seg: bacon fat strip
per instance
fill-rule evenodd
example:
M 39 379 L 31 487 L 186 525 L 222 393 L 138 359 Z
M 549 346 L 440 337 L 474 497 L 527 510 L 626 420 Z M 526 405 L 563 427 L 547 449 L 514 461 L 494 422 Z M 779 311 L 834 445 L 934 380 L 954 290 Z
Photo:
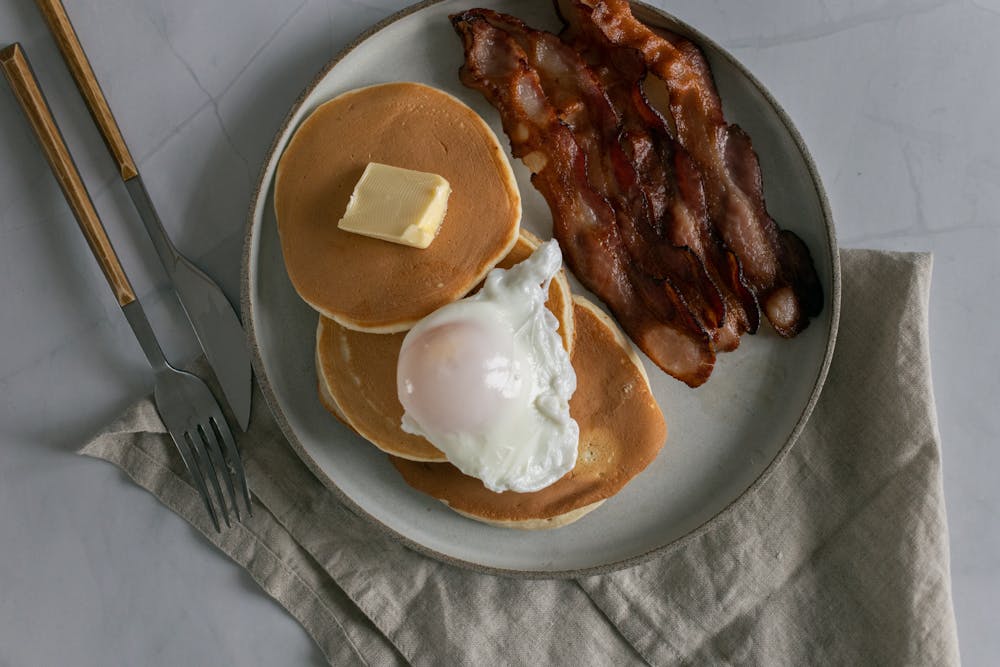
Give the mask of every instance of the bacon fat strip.
M 614 210 L 626 251 L 638 270 L 656 281 L 662 281 L 681 298 L 700 327 L 713 335 L 725 319 L 725 305 L 718 287 L 712 280 L 698 256 L 681 244 L 675 245 L 656 235 L 649 206 L 634 166 L 619 142 L 620 119 L 598 79 L 576 51 L 552 33 L 533 29 L 515 17 L 486 9 L 472 9 L 465 16 L 481 18 L 516 41 L 525 54 L 528 64 L 537 74 L 543 91 L 559 118 L 570 128 L 587 161 L 588 177 L 592 189 L 609 202 Z M 653 290 L 651 308 L 655 310 L 664 296 Z
M 756 297 L 746 284 L 738 259 L 718 238 L 708 219 L 706 202 L 700 173 L 688 154 L 673 138 L 665 119 L 649 104 L 642 87 L 647 71 L 641 54 L 633 49 L 612 45 L 600 34 L 588 36 L 585 31 L 597 30 L 591 24 L 574 22 L 574 13 L 567 11 L 563 16 L 566 26 L 560 37 L 580 52 L 595 72 L 606 90 L 608 98 L 620 114 L 622 126 L 621 144 L 628 149 L 657 222 L 657 229 L 675 244 L 688 247 L 700 259 L 714 283 L 719 287 L 726 307 L 726 317 L 723 326 L 712 332 L 716 351 L 730 351 L 738 347 L 741 334 L 757 332 L 760 315 Z
M 539 80 L 519 46 L 480 17 L 468 12 L 449 17 L 462 40 L 466 58 L 459 75 L 464 85 L 480 91 L 498 111 L 514 155 L 532 170 L 532 183 L 546 199 L 553 216 L 553 230 L 571 270 L 585 286 L 603 301 L 636 344 L 665 372 L 693 387 L 707 381 L 716 359 L 707 334 L 694 332 L 685 318 L 690 316 L 679 301 L 663 300 L 660 313 L 650 312 L 637 290 L 646 287 L 634 274 L 634 268 L 627 258 L 612 209 L 590 186 L 586 171 L 586 161 L 569 128 L 558 119 L 545 96 Z
M 661 36 L 633 17 L 627 0 L 571 0 L 562 10 L 575 13 L 574 20 L 591 23 L 610 43 L 640 51 L 649 69 L 666 82 L 669 91 L 670 107 L 680 144 L 686 149 L 701 170 L 711 219 L 724 242 L 739 258 L 744 276 L 756 294 L 765 314 L 779 334 L 789 338 L 801 331 L 822 308 L 822 293 L 812 260 L 804 243 L 790 231 L 779 229 L 765 208 L 758 160 L 747 135 L 736 126 L 726 123 L 707 61 L 695 44 L 677 36 Z

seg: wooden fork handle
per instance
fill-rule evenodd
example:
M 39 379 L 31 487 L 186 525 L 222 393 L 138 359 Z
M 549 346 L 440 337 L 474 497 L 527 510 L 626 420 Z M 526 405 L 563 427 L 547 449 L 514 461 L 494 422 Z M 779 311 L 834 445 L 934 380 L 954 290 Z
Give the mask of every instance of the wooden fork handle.
M 17 42 L 0 51 L 0 64 L 41 145 L 46 157 L 90 247 L 113 291 L 121 307 L 136 300 L 134 292 L 105 231 L 84 184 L 34 76 L 23 50 Z
M 138 175 L 138 171 L 128 148 L 67 14 L 61 0 L 35 0 L 49 26 L 51 31 L 95 122 L 99 128 L 103 138 L 118 165 L 121 177 L 125 182 Z

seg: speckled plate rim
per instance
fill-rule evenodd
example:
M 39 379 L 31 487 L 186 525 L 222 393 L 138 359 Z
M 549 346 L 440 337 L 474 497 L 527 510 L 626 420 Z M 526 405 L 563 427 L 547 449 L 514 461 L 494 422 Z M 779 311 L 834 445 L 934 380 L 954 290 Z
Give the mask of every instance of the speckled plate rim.
M 408 538 L 389 527 L 366 511 L 333 482 L 310 455 L 290 425 L 264 370 L 264 362 L 254 328 L 254 305 L 251 298 L 251 267 L 255 213 L 266 201 L 269 184 L 265 182 L 267 172 L 282 137 L 300 108 L 323 78 L 348 54 L 363 42 L 393 23 L 444 0 L 424 0 L 402 9 L 370 27 L 336 55 L 320 70 L 295 101 L 276 133 L 264 161 L 250 202 L 241 271 L 241 312 L 253 365 L 259 386 L 271 412 L 291 447 L 308 468 L 342 503 L 385 535 L 413 550 L 449 564 L 486 574 L 529 579 L 564 579 L 604 574 L 636 566 L 656 557 L 665 557 L 706 533 L 755 493 L 766 482 L 788 454 L 804 428 L 821 393 L 833 355 L 839 323 L 841 295 L 841 273 L 839 253 L 830 205 L 813 159 L 801 135 L 783 108 L 758 79 L 731 54 L 707 36 L 669 13 L 640 1 L 631 0 L 635 8 L 690 38 L 699 45 L 706 45 L 724 58 L 754 86 L 772 108 L 803 157 L 821 209 L 829 246 L 831 286 L 829 307 L 831 311 L 825 353 L 808 400 L 799 418 L 784 444 L 761 474 L 737 497 L 713 516 L 686 534 L 668 543 L 629 558 L 585 568 L 549 571 L 496 568 L 449 556 Z

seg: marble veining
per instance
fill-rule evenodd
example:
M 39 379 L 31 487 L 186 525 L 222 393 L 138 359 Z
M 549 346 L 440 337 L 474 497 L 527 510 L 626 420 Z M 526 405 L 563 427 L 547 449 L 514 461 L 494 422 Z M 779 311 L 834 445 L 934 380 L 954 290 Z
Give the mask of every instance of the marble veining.
M 0 89 L 0 512 L 0 664 L 322 664 L 322 657 L 295 621 L 197 533 L 111 466 L 70 455 L 83 439 L 149 388 L 150 374 L 5 84 Z M 1000 3 L 996 0 L 749 0 L 745 2 L 654 0 L 729 48 L 768 86 L 797 124 L 812 152 L 830 197 L 841 245 L 935 252 L 930 331 L 950 528 L 954 593 L 964 663 L 994 665 L 1000 655 L 995 609 L 1000 586 L 1000 491 L 994 481 L 1000 465 L 999 352 L 983 335 L 1000 321 L 1000 301 L 982 297 L 1000 278 L 1000 163 L 994 153 L 1000 142 L 1000 96 L 991 67 L 1000 59 Z M 176 243 L 236 297 L 246 206 L 271 139 L 295 97 L 329 58 L 368 26 L 406 4 L 395 0 L 307 0 L 290 4 L 262 0 L 165 3 L 152 0 L 64 1 L 162 216 Z M 22 41 L 119 253 L 172 359 L 188 359 L 197 349 L 111 163 L 37 10 L 29 2 L 0 2 L 0 45 Z

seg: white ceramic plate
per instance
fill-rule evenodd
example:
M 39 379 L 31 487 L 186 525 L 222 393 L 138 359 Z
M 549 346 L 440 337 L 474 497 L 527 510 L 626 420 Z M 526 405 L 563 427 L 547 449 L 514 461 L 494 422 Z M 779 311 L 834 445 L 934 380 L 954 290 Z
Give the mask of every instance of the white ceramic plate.
M 251 210 L 244 264 L 243 315 L 254 351 L 256 374 L 271 408 L 291 444 L 314 473 L 352 509 L 409 546 L 444 560 L 486 571 L 525 576 L 576 576 L 621 568 L 676 547 L 734 505 L 755 484 L 761 482 L 794 442 L 819 394 L 833 348 L 839 309 L 839 264 L 829 210 L 817 174 L 798 133 L 776 103 L 746 70 L 708 39 L 672 18 L 642 5 L 635 11 L 645 20 L 680 31 L 699 43 L 709 57 L 729 120 L 747 129 L 760 156 L 769 210 L 781 225 L 795 231 L 809 245 L 825 291 L 825 308 L 808 329 L 792 341 L 780 340 L 765 324 L 734 353 L 721 355 L 710 381 L 693 391 L 646 362 L 653 390 L 667 418 L 670 436 L 658 458 L 617 495 L 574 525 L 551 531 L 525 532 L 494 528 L 463 518 L 405 484 L 383 454 L 339 424 L 319 403 L 313 357 L 317 315 L 296 296 L 284 269 L 273 210 L 273 177 L 279 156 L 299 123 L 322 102 L 352 88 L 393 80 L 419 81 L 443 89 L 465 101 L 491 124 L 504 145 L 508 145 L 496 113 L 479 94 L 460 85 L 457 73 L 464 57 L 447 15 L 476 5 L 478 0 L 443 0 L 413 6 L 374 27 L 327 66 L 294 105 L 269 154 Z M 524 227 L 549 237 L 550 213 L 519 161 L 512 159 L 524 202 Z M 491 0 L 482 4 L 519 16 L 535 27 L 558 30 L 559 24 L 549 2 L 537 0 Z

